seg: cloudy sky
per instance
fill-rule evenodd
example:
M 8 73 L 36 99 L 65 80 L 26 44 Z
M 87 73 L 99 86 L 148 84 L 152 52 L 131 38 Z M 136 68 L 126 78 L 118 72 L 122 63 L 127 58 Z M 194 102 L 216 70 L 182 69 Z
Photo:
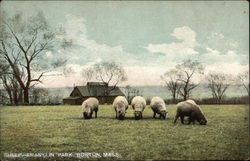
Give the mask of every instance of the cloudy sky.
M 188 58 L 201 61 L 205 67 L 206 72 L 213 71 L 221 71 L 235 75 L 247 69 L 249 65 L 249 3 L 245 1 L 220 1 L 198 1 L 188 2 L 180 1 L 176 2 L 168 1 L 146 1 L 142 2 L 138 1 L 99 1 L 101 2 L 90 1 L 86 2 L 82 1 L 47 1 L 43 2 L 25 1 L 19 1 L 15 2 L 7 1 L 1 2 L 1 8 L 10 14 L 21 11 L 27 16 L 34 14 L 39 10 L 43 11 L 49 23 L 53 26 L 63 26 L 67 33 L 66 37 L 73 40 L 74 45 L 70 48 L 65 50 L 61 49 L 47 52 L 46 57 L 53 59 L 59 53 L 68 60 L 67 66 L 74 70 L 74 73 L 65 77 L 52 77 L 44 79 L 43 87 L 58 87 L 78 85 L 82 85 L 83 81 L 80 74 L 81 70 L 97 62 L 106 61 L 114 61 L 123 66 L 128 76 L 128 80 L 120 85 L 161 85 L 160 77 L 164 72 L 172 68 L 177 64 Z

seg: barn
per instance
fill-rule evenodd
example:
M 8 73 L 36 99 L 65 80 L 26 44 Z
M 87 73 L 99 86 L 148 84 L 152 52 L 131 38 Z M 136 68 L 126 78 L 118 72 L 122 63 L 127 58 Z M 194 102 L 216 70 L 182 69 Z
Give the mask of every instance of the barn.
M 99 101 L 100 104 L 106 104 L 104 103 L 111 104 L 112 104 L 115 97 L 120 96 L 124 96 L 124 94 L 120 89 L 120 88 L 116 86 L 117 87 L 111 86 L 107 86 L 107 83 L 101 82 L 88 82 L 86 86 L 75 86 L 69 97 L 63 99 L 63 104 L 66 105 L 81 105 L 83 101 L 90 97 L 96 97 Z M 107 90 L 110 91 L 108 95 L 106 93 Z

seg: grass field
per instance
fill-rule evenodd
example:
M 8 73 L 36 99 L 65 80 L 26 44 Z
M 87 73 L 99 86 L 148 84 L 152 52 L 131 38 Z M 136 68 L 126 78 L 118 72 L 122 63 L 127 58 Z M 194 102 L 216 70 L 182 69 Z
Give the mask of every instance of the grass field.
M 137 159 L 144 160 L 149 159 L 158 160 L 207 159 L 211 160 L 216 159 L 234 159 L 241 160 L 249 158 L 249 106 L 239 105 L 203 105 L 202 108 L 208 120 L 208 126 L 201 126 L 196 123 L 195 125 L 181 125 L 179 119 L 177 124 L 173 124 L 175 110 L 174 106 L 167 107 L 169 112 L 169 119 L 164 120 L 152 119 L 152 111 L 148 106 L 144 112 L 144 120 L 133 120 L 133 113 L 130 106 L 125 120 L 121 121 L 114 119 L 115 114 L 111 106 L 99 106 L 98 119 L 86 120 L 82 119 L 81 106 L 49 106 L 1 107 L 1 156 L 2 160 L 13 160 L 10 158 L 4 158 L 4 153 L 84 153 L 88 152 L 101 154 L 106 153 L 115 153 L 119 154 L 120 158 L 98 158 L 101 159 L 128 160 Z M 69 157 L 59 159 L 68 159 Z M 43 158 L 37 158 L 38 160 Z M 34 159 L 30 158 L 25 159 Z

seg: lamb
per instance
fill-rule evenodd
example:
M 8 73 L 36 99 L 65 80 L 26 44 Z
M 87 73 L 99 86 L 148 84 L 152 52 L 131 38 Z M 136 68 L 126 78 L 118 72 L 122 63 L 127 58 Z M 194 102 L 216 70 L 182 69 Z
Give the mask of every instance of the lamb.
M 134 110 L 135 119 L 138 120 L 138 119 L 142 119 L 142 114 L 146 106 L 146 101 L 143 97 L 139 96 L 137 96 L 133 98 L 131 102 L 132 107 Z
M 99 102 L 96 98 L 92 97 L 91 97 L 87 99 L 82 103 L 83 115 L 83 117 L 86 119 L 90 119 L 92 118 L 93 110 L 95 113 L 95 118 L 97 118 L 97 115 Z
M 116 118 L 120 120 L 123 120 L 125 116 L 126 112 L 126 111 L 128 108 L 128 102 L 124 96 L 117 96 L 113 102 L 113 106 L 115 110 L 116 114 Z
M 188 124 L 190 124 L 192 122 L 194 124 L 196 119 L 200 124 L 201 125 L 205 125 L 207 124 L 207 120 L 202 111 L 200 107 L 192 100 L 188 100 L 181 102 L 177 104 L 177 109 L 176 116 L 174 122 L 175 123 L 180 116 L 181 120 L 181 123 L 184 124 L 184 118 L 185 116 L 189 116 L 189 120 Z
M 167 113 L 164 100 L 162 98 L 158 97 L 153 97 L 151 100 L 151 101 L 150 105 L 152 110 L 153 110 L 154 114 L 153 113 L 153 118 L 155 118 L 156 114 L 159 114 L 159 118 L 166 119 Z

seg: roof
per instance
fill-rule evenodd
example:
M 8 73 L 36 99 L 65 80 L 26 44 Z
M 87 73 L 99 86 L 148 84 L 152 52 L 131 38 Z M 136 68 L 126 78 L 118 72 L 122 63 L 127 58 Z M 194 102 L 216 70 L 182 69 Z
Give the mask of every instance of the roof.
M 92 86 L 90 85 L 95 86 L 104 86 L 108 84 L 105 82 L 89 82 L 88 81 L 87 86 Z
M 76 86 L 75 88 L 79 90 L 79 91 L 83 97 L 90 96 L 105 96 L 104 90 L 105 92 L 105 86 L 94 87 L 86 86 Z M 115 87 L 115 88 L 113 86 L 109 86 L 108 89 L 109 90 L 111 90 L 111 93 L 110 91 L 109 96 L 124 96 L 124 94 L 120 89 L 119 87 Z M 114 88 L 113 90 L 110 89 Z
M 69 96 L 71 97 L 63 98 L 65 101 L 66 99 L 73 100 L 81 98 L 77 96 L 78 97 Z

